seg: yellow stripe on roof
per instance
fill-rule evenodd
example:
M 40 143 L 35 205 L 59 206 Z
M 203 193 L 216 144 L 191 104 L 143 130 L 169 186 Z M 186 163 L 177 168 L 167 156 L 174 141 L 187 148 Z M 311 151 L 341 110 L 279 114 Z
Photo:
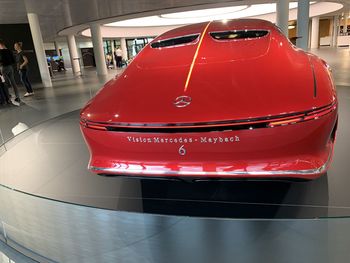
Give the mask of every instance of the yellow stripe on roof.
M 206 26 L 203 31 L 200 38 L 198 45 L 193 58 L 188 74 L 185 85 L 184 90 L 184 92 L 186 92 L 188 88 L 189 83 L 192 73 L 196 59 L 198 55 L 199 51 L 200 48 L 204 37 L 211 22 L 210 20 Z

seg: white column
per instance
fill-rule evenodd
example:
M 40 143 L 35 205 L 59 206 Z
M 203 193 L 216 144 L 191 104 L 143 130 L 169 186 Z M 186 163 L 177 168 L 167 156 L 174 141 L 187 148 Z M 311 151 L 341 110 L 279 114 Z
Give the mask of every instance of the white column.
M 95 57 L 97 74 L 100 75 L 107 75 L 107 70 L 104 52 L 103 47 L 103 41 L 101 31 L 100 24 L 96 23 L 90 25 L 93 45 L 94 55 Z
M 319 17 L 314 17 L 312 18 L 311 33 L 311 48 L 318 48 L 319 46 Z
M 124 60 L 128 60 L 127 47 L 126 43 L 126 39 L 125 38 L 121 38 L 120 40 L 122 53 L 122 57 Z
M 60 56 L 60 51 L 59 46 L 57 41 L 54 41 L 54 44 L 57 55 Z
M 75 37 L 74 35 L 68 35 L 67 38 L 68 46 L 70 57 L 73 73 L 73 74 L 77 75 L 81 74 L 81 71 L 79 61 L 79 57 L 78 53 L 77 48 Z
M 308 48 L 309 25 L 309 0 L 298 0 L 297 17 L 297 37 L 299 37 L 296 42 L 297 47 L 301 48 L 305 50 Z
M 29 13 L 27 14 L 34 45 L 35 51 L 38 64 L 43 85 L 45 87 L 52 87 L 52 84 L 45 53 L 44 45 L 37 14 L 33 13 Z
M 289 12 L 289 0 L 280 0 L 276 2 L 276 25 L 279 27 L 286 37 L 288 37 L 288 30 Z
M 331 46 L 333 47 L 337 47 L 337 42 L 339 31 L 338 33 L 339 18 L 338 16 L 334 16 L 333 19 L 333 23 L 332 38 L 332 42 Z

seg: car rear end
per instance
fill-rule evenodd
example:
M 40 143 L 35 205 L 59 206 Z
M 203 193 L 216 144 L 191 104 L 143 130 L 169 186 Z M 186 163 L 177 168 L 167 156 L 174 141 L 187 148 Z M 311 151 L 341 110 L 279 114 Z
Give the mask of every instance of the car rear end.
M 326 172 L 332 157 L 337 121 L 337 104 L 336 95 L 328 68 L 320 59 L 295 48 L 270 22 L 249 19 L 232 21 L 225 24 L 217 22 L 202 23 L 173 30 L 157 38 L 140 53 L 122 75 L 108 83 L 104 88 L 81 112 L 81 128 L 91 153 L 89 167 L 94 173 L 136 176 L 215 178 L 315 178 Z

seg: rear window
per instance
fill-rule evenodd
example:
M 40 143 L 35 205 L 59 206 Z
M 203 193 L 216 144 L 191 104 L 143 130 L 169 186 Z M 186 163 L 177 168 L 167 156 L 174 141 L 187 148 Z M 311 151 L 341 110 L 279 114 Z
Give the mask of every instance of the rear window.
M 229 40 L 244 39 L 248 39 L 259 38 L 267 35 L 269 31 L 265 30 L 236 30 L 234 31 L 212 32 L 210 33 L 211 37 L 212 37 L 217 40 Z
M 173 38 L 164 40 L 157 41 L 151 44 L 151 47 L 154 48 L 160 48 L 167 47 L 178 46 L 191 43 L 198 39 L 199 35 L 200 34 L 193 34 L 195 35 L 190 35 Z

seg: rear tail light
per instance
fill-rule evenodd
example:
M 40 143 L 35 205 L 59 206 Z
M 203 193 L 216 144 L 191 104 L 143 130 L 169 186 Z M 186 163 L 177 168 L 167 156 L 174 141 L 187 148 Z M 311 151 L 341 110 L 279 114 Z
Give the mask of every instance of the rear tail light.
M 268 124 L 267 126 L 271 128 L 278 126 L 282 126 L 294 124 L 310 120 L 314 120 L 326 115 L 336 109 L 336 103 L 334 103 L 329 106 L 327 106 L 321 109 L 319 109 L 312 111 L 296 116 L 291 116 L 290 118 L 286 118 L 281 120 L 275 120 L 269 123 Z
M 251 130 L 261 128 L 272 128 L 282 126 L 290 125 L 311 120 L 315 120 L 329 114 L 337 108 L 336 100 L 335 102 L 327 106 L 309 111 L 286 115 L 253 119 L 228 121 L 213 123 L 201 123 L 185 124 L 181 125 L 177 124 L 161 124 L 157 125 L 153 124 L 139 124 L 117 123 L 97 123 L 88 121 L 83 118 L 79 121 L 82 127 L 97 130 L 104 131 L 127 132 L 157 133 L 172 133 L 177 132 L 181 133 L 188 132 L 201 132 L 222 131 L 248 129 Z
M 87 124 L 87 126 L 86 127 L 91 129 L 100 130 L 106 131 L 108 129 L 104 126 L 100 125 L 95 125 Z
M 303 120 L 303 118 L 294 118 L 290 119 L 279 121 L 270 122 L 267 126 L 272 128 L 276 126 L 283 126 L 285 125 L 294 124 Z
M 92 129 L 106 131 L 107 129 L 108 128 L 104 125 L 94 124 L 92 124 L 87 121 L 83 119 L 81 119 L 80 123 L 83 127 Z

